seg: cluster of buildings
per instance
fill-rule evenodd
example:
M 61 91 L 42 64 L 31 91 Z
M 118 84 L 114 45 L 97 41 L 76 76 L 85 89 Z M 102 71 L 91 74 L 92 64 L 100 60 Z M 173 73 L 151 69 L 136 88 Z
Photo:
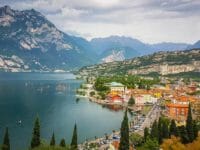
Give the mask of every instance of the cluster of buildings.
M 127 89 L 123 84 L 115 82 L 112 82 L 106 85 L 110 87 L 110 92 L 107 96 L 107 100 L 111 103 L 117 103 L 115 104 L 123 103 L 127 103 L 131 96 L 135 99 L 135 105 L 138 106 L 142 106 L 150 104 L 155 104 L 159 99 L 162 107 L 163 105 L 163 114 L 170 118 L 170 119 L 174 119 L 179 123 L 185 123 L 187 116 L 189 104 L 191 104 L 193 115 L 195 119 L 200 119 L 200 96 L 192 94 L 200 90 L 197 83 L 193 83 L 188 85 L 181 83 L 170 84 L 166 84 L 165 86 L 156 85 L 149 90 L 143 89 Z
M 110 91 L 108 95 L 107 96 L 107 100 L 111 103 L 127 103 L 129 100 L 131 96 L 135 99 L 135 104 L 138 106 L 142 106 L 146 104 L 152 104 L 156 103 L 159 97 L 159 93 L 157 93 L 157 91 L 146 90 L 142 89 L 127 89 L 127 87 L 120 83 L 114 82 L 112 82 L 106 85 L 110 87 Z

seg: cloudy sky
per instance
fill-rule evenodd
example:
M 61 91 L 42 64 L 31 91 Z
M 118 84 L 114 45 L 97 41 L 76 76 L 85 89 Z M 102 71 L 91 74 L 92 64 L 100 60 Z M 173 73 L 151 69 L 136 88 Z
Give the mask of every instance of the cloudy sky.
M 33 8 L 41 12 L 61 30 L 67 33 L 84 37 L 88 39 L 96 37 L 104 37 L 112 35 L 121 35 L 128 36 L 142 40 L 143 42 L 154 43 L 166 41 L 171 42 L 182 42 L 193 43 L 200 39 L 200 0 L 0 0 L 0 5 L 10 5 L 14 9 L 18 9 L 20 10 Z

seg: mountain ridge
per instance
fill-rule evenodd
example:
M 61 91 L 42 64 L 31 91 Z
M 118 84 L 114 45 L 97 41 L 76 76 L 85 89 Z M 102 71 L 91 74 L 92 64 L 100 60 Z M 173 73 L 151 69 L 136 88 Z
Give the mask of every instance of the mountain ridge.
M 24 71 L 49 71 L 62 70 L 67 71 L 72 70 L 76 70 L 84 66 L 110 61 L 117 61 L 150 54 L 159 50 L 175 50 L 179 49 L 181 50 L 186 49 L 192 45 L 181 43 L 166 43 L 150 44 L 141 42 L 140 40 L 124 36 L 112 36 L 104 38 L 95 38 L 89 41 L 81 37 L 72 36 L 65 33 L 56 28 L 57 27 L 39 12 L 33 9 L 20 11 L 11 9 L 9 6 L 0 7 L 0 70 L 3 71 L 19 72 Z

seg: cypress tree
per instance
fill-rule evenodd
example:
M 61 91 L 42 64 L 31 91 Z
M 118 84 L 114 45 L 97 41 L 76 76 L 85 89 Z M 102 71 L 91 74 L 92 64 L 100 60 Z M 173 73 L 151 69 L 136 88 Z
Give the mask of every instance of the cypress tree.
M 159 117 L 158 126 L 158 140 L 159 144 L 161 144 L 163 139 L 162 130 L 162 121 L 161 117 Z
M 170 130 L 170 136 L 175 135 L 173 136 L 177 136 L 178 135 L 177 130 L 176 124 L 174 118 L 172 121 L 171 119 Z
M 154 139 L 158 140 L 158 125 L 156 119 L 153 123 L 150 136 L 152 138 L 150 139 Z
M 56 142 L 55 140 L 55 136 L 53 132 L 50 143 L 50 146 L 55 146 Z
M 186 123 L 186 127 L 187 133 L 189 140 L 189 142 L 192 142 L 194 139 L 194 134 L 193 125 L 192 114 L 191 110 L 191 106 L 189 103 L 188 113 Z
M 65 139 L 61 139 L 60 144 L 61 147 L 66 147 Z
M 194 119 L 193 124 L 194 135 L 194 139 L 196 139 L 198 136 L 198 129 L 196 121 Z
M 40 145 L 41 141 L 40 143 L 40 124 L 38 116 L 35 121 L 34 127 L 33 130 L 31 144 L 31 148 L 34 148 Z
M 146 127 L 145 126 L 144 133 L 144 142 L 146 142 L 148 137 L 149 137 L 149 129 Z
M 75 123 L 74 127 L 73 134 L 71 142 L 71 147 L 76 150 L 78 149 L 77 136 L 77 127 Z
M 133 97 L 132 95 L 128 102 L 128 105 L 131 106 L 135 104 L 135 99 Z
M 162 127 L 162 138 L 166 138 L 164 139 L 169 138 L 169 130 L 166 122 L 163 122 Z
M 6 127 L 5 133 L 2 146 L 2 150 L 10 150 L 10 143 L 9 136 L 8 127 Z
M 181 137 L 181 139 L 182 143 L 186 144 L 187 142 L 188 144 L 189 140 L 185 126 L 182 126 L 178 127 L 179 136 Z
M 120 132 L 121 136 L 120 141 L 119 150 L 129 150 L 129 129 L 128 120 L 127 111 L 126 109 L 125 113 L 121 126 Z

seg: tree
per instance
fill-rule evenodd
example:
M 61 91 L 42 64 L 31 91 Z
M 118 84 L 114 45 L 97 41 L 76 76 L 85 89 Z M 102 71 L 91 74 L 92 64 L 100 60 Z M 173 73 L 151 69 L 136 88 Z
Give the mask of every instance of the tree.
M 77 136 L 77 127 L 75 123 L 73 133 L 71 144 L 71 146 L 72 148 L 77 150 L 78 149 Z
M 145 127 L 144 132 L 144 142 L 146 142 L 146 141 L 149 136 L 149 128 Z
M 31 144 L 31 148 L 34 148 L 40 145 L 41 141 L 40 143 L 40 124 L 38 116 L 35 121 L 34 127 L 33 130 Z
M 165 139 L 162 144 L 161 147 L 163 150 L 186 150 L 185 145 L 182 144 L 180 140 L 180 138 L 178 138 L 172 135 L 170 139 Z
M 169 138 L 169 130 L 166 122 L 163 122 L 162 129 L 162 137 L 166 139 Z
M 172 121 L 171 119 L 170 130 L 170 136 L 174 135 L 175 136 L 179 135 L 177 133 L 177 129 L 176 124 L 174 118 Z
M 120 132 L 121 136 L 120 141 L 119 150 L 129 150 L 129 129 L 128 120 L 127 111 L 126 109 L 124 116 L 121 126 Z
M 156 119 L 153 123 L 150 136 L 152 140 L 154 137 L 157 141 L 158 139 L 158 125 Z
M 135 104 L 135 100 L 131 95 L 131 97 L 128 102 L 129 107 L 130 106 L 133 106 Z
M 5 133 L 2 146 L 2 150 L 10 150 L 10 143 L 9 136 L 8 127 L 6 127 Z
M 189 142 L 189 140 L 187 132 L 185 126 L 181 126 L 179 128 L 178 126 L 178 131 L 179 137 L 181 137 L 182 144 L 183 142 L 184 144 Z
M 162 122 L 163 122 L 161 118 L 162 117 L 159 117 L 158 126 L 158 140 L 159 144 L 161 144 L 163 139 L 162 128 Z
M 197 126 L 197 123 L 194 119 L 193 124 L 194 135 L 194 139 L 196 139 L 198 136 L 198 132 L 199 130 Z
M 50 145 L 51 146 L 55 146 L 56 143 L 54 133 L 53 133 L 51 138 Z
M 95 95 L 95 92 L 93 91 L 91 91 L 90 94 L 91 97 Z
M 130 143 L 135 146 L 140 146 L 141 145 L 143 141 L 143 137 L 137 133 L 132 133 L 129 138 L 130 138 Z
M 66 147 L 65 139 L 61 139 L 60 144 L 58 144 L 62 147 Z
M 143 149 L 148 150 L 158 150 L 159 149 L 159 145 L 157 140 L 155 138 L 151 139 L 152 138 L 147 138 L 147 141 L 144 143 L 143 148 Z
M 194 139 L 194 135 L 193 122 L 192 117 L 191 106 L 189 103 L 188 113 L 186 123 L 186 127 L 187 133 L 189 140 L 189 142 L 192 142 Z

